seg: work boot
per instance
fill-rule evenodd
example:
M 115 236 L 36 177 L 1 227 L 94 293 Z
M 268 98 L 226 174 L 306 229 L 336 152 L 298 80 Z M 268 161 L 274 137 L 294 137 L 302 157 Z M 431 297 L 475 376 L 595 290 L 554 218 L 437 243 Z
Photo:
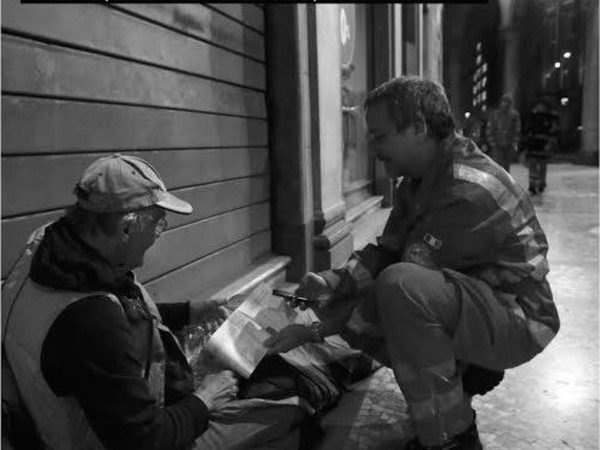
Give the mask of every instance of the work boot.
M 464 432 L 456 436 L 450 441 L 437 446 L 424 446 L 420 444 L 417 438 L 410 440 L 404 450 L 484 450 L 479 437 L 474 417 L 472 425 Z

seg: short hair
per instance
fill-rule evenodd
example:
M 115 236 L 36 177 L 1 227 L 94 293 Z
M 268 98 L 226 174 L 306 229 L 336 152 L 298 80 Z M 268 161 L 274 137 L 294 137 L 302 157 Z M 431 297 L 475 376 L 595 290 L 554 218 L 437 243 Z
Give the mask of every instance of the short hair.
M 445 138 L 456 130 L 456 126 L 444 88 L 434 81 L 412 76 L 402 76 L 389 81 L 369 92 L 364 103 L 365 108 L 379 101 L 386 101 L 391 117 L 395 120 L 397 129 L 401 131 L 412 125 L 417 131 L 421 131 L 426 127 L 428 135 L 440 140 Z
M 512 96 L 508 94 L 503 94 L 501 97 L 500 102 L 507 101 L 512 107 L 513 101 Z
M 152 206 L 131 212 L 116 213 L 112 212 L 106 213 L 101 213 L 87 210 L 83 208 L 78 204 L 74 204 L 66 210 L 65 219 L 77 230 L 81 232 L 94 234 L 101 233 L 111 236 L 117 233 L 119 222 L 124 222 L 141 230 L 147 226 L 153 218 L 156 207 Z

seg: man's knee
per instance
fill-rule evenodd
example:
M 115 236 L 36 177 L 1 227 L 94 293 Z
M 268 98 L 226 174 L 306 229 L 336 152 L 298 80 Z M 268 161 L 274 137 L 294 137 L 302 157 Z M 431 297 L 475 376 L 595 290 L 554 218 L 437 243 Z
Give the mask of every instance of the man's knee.
M 391 265 L 382 271 L 378 276 L 376 280 L 377 289 L 403 289 L 411 290 L 431 281 L 432 276 L 437 272 L 435 270 L 410 262 L 402 262 Z
M 436 277 L 440 276 L 436 271 L 413 263 L 401 262 L 390 266 L 381 272 L 376 280 L 377 301 L 379 308 L 384 310 L 392 304 L 396 308 L 415 310 L 422 310 L 430 300 L 427 295 L 425 288 L 436 282 Z

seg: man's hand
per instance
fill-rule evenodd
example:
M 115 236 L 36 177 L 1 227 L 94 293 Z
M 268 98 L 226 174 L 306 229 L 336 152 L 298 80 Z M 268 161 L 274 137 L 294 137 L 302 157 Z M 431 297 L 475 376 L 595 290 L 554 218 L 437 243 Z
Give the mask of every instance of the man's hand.
M 199 386 L 193 394 L 199 397 L 205 404 L 210 412 L 219 408 L 220 406 L 236 397 L 238 392 L 237 380 L 231 370 L 224 370 L 220 372 L 206 375 L 201 382 Z
M 270 347 L 266 355 L 284 353 L 306 343 L 314 341 L 314 333 L 308 325 L 298 324 L 291 324 L 282 329 L 281 331 L 268 339 L 264 344 L 266 347 Z
M 190 301 L 190 325 L 199 325 L 203 327 L 205 331 L 210 333 L 215 331 L 223 322 L 228 316 L 228 311 L 224 306 L 228 301 L 224 299 L 205 299 L 201 300 Z
M 295 293 L 297 296 L 306 297 L 316 301 L 308 305 L 299 305 L 302 310 L 310 306 L 322 322 L 326 322 L 325 329 L 330 330 L 339 329 L 349 319 L 356 304 L 357 297 L 347 298 L 337 298 L 333 290 L 329 285 L 323 276 L 309 271 L 301 280 L 298 288 Z M 298 306 L 295 301 L 287 303 L 292 307 Z
M 317 309 L 320 309 L 330 304 L 334 298 L 334 292 L 329 286 L 324 278 L 318 274 L 313 272 L 307 272 L 300 281 L 298 289 L 295 291 L 295 295 L 308 298 L 316 301 L 315 304 L 307 304 L 303 302 L 298 303 L 293 301 L 289 302 L 289 305 L 294 308 L 299 306 L 301 310 L 305 310 L 309 306 L 313 306 Z

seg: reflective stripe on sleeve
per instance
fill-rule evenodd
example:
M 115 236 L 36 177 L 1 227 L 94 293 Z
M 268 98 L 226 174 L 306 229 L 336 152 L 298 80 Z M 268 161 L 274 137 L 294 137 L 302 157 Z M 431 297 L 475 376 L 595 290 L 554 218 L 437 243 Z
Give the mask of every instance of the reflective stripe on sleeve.
M 527 326 L 537 344 L 540 346 L 540 350 L 544 349 L 550 342 L 554 338 L 556 334 L 551 328 L 544 324 L 540 322 L 533 320 L 527 320 Z
M 358 291 L 368 286 L 373 282 L 373 278 L 371 274 L 367 268 L 362 264 L 358 258 L 353 258 L 346 264 L 345 268 L 356 283 Z
M 534 217 L 534 212 L 529 208 L 496 177 L 490 173 L 462 164 L 453 164 L 454 176 L 458 179 L 476 184 L 487 191 L 492 197 L 496 203 L 510 218 L 510 224 L 514 230 L 519 230 L 516 235 L 524 250 L 524 260 L 519 264 L 525 264 L 530 267 L 524 269 L 525 275 L 530 275 L 540 281 L 549 271 L 548 264 L 545 254 L 545 249 L 536 238 L 535 230 L 529 226 L 524 226 Z M 509 274 L 513 271 L 511 267 L 506 267 L 497 277 L 503 281 L 518 282 L 520 278 L 518 274 Z
M 499 179 L 491 174 L 475 168 L 462 164 L 454 164 L 454 174 L 457 179 L 470 182 L 478 185 L 484 189 L 490 194 L 501 209 L 502 209 L 512 218 L 511 223 L 514 225 L 522 222 L 523 211 L 519 207 L 519 199 L 506 188 Z

